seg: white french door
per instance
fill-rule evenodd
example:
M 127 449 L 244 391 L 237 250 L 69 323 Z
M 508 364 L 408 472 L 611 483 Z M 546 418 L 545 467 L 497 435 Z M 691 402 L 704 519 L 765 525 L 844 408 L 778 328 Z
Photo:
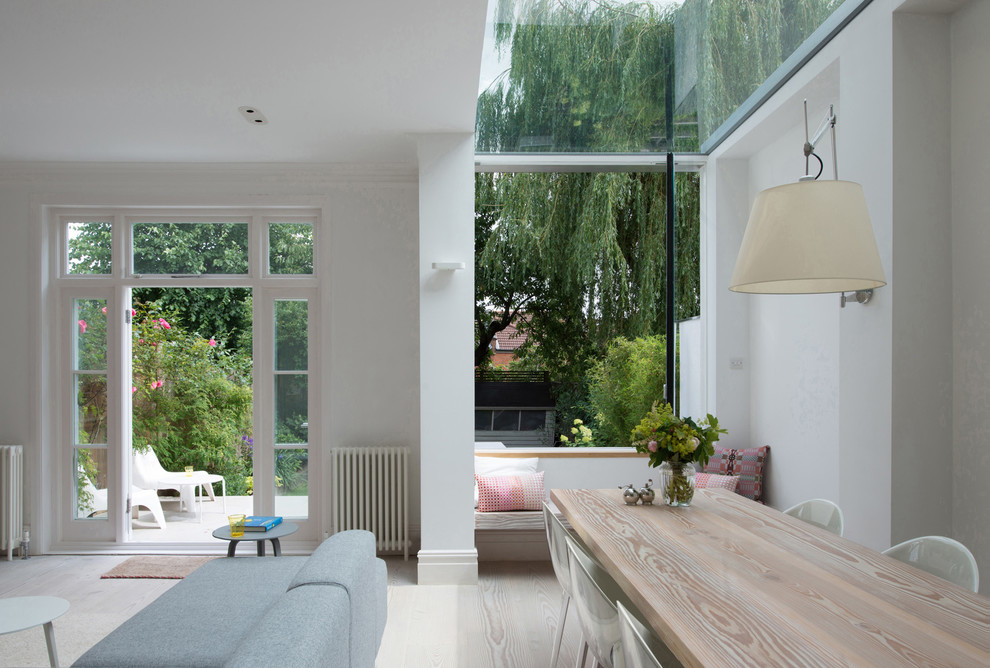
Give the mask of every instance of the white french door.
M 163 378 L 134 373 L 140 351 L 149 345 L 142 337 L 141 304 L 131 304 L 136 289 L 247 289 L 250 304 L 248 375 L 242 377 L 251 392 L 250 424 L 235 436 L 225 435 L 210 447 L 226 451 L 229 445 L 241 455 L 249 448 L 250 474 L 226 481 L 229 489 L 248 496 L 255 515 L 281 515 L 300 526 L 294 539 L 313 540 L 320 534 L 322 462 L 319 449 L 310 446 L 320 440 L 319 384 L 310 380 L 316 377 L 319 305 L 314 238 L 318 214 L 268 210 L 216 213 L 131 211 L 75 212 L 67 210 L 52 213 L 52 298 L 56 306 L 48 327 L 52 363 L 48 371 L 53 403 L 42 410 L 53 418 L 53 456 L 49 474 L 58 521 L 53 541 L 56 547 L 77 546 L 83 549 L 130 542 L 134 531 L 130 510 L 132 438 L 151 439 L 144 416 L 135 435 L 133 407 L 147 400 L 149 379 L 161 391 Z M 164 265 L 172 255 L 154 249 L 169 234 L 186 239 L 207 238 L 206 244 L 229 243 L 200 274 Z M 197 332 L 185 344 L 220 351 L 211 335 Z M 196 262 L 201 251 L 175 243 L 180 262 Z M 158 534 L 163 544 L 189 541 L 168 538 L 167 529 Z M 143 545 L 156 542 L 149 532 L 139 539 Z M 213 513 L 208 522 L 221 523 L 226 519 Z M 193 436 L 188 447 L 203 447 Z

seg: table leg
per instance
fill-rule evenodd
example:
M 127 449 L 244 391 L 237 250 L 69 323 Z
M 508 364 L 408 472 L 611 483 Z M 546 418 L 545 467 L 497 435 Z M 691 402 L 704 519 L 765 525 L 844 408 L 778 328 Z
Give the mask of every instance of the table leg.
M 58 667 L 58 662 L 55 643 L 53 625 L 50 620 L 43 625 L 46 641 L 50 664 L 54 668 Z
M 261 557 L 265 556 L 265 551 L 264 540 L 257 540 L 257 556 Z
M 238 543 L 240 542 L 236 540 L 230 540 L 227 552 L 227 557 L 233 557 Z
M 279 537 L 274 538 L 270 539 L 272 543 L 273 548 L 274 556 L 277 557 L 281 555 L 280 544 Z

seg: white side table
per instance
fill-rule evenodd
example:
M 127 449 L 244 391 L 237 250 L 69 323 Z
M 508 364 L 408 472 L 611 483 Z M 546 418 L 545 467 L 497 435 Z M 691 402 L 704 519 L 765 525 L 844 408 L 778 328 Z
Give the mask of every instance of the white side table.
M 30 597 L 17 597 L 0 599 L 0 635 L 17 632 L 43 624 L 50 664 L 54 668 L 58 665 L 53 626 L 52 621 L 67 612 L 69 608 L 69 602 L 61 598 L 48 596 L 34 596 Z

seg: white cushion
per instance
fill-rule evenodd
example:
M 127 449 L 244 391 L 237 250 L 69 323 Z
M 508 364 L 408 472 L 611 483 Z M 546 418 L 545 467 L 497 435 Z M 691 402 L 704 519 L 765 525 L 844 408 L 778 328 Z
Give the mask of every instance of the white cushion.
M 517 475 L 523 473 L 536 473 L 540 458 L 479 457 L 475 456 L 475 475 Z M 474 500 L 475 508 L 478 508 L 479 494 L 476 482 L 474 490 Z

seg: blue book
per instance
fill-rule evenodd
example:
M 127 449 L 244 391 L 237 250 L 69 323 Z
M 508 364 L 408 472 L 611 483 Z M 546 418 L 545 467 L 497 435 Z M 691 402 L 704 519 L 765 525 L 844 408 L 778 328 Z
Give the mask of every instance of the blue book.
M 262 516 L 249 516 L 245 518 L 244 531 L 267 531 L 276 526 L 282 522 L 282 517 Z

